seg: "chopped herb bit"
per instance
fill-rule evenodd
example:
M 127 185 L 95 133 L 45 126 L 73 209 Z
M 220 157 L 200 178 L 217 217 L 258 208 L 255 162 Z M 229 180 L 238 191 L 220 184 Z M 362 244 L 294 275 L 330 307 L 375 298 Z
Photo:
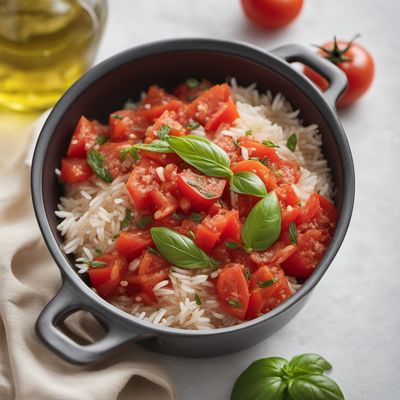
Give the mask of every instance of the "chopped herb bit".
M 189 219 L 197 223 L 199 223 L 204 219 L 204 215 L 200 213 L 193 212 L 189 215 Z
M 172 218 L 178 221 L 180 221 L 184 219 L 185 218 L 185 214 L 176 212 L 175 211 L 172 215 Z
M 207 192 L 202 192 L 201 194 L 205 197 L 210 199 L 215 197 L 215 195 L 211 193 Z
M 228 300 L 227 303 L 231 306 L 235 308 L 243 308 L 243 304 L 236 300 L 237 299 L 232 298 Z
M 134 160 L 140 160 L 140 156 L 138 150 L 135 146 L 131 146 L 130 149 L 130 154 Z
M 240 149 L 239 143 L 238 143 L 237 139 L 233 139 L 235 138 L 232 139 L 233 143 L 237 149 Z
M 119 156 L 121 161 L 124 161 L 128 155 L 132 155 L 130 156 L 135 160 L 139 160 L 140 158 L 139 152 L 138 151 L 135 146 L 128 146 L 130 147 L 125 147 L 120 150 Z
M 273 172 L 275 175 L 279 177 L 282 176 L 282 172 L 279 170 L 273 165 L 269 165 L 269 167 Z
M 93 250 L 96 252 L 94 253 L 98 254 L 102 254 L 102 251 L 99 249 L 97 248 Z
M 84 264 L 85 264 L 90 267 L 96 267 L 94 268 L 103 267 L 107 264 L 105 262 L 99 261 L 85 260 L 81 262 Z
M 121 221 L 120 228 L 122 230 L 127 228 L 130 226 L 132 215 L 131 210 L 128 208 L 126 208 L 125 213 L 124 219 Z
M 116 234 L 112 236 L 112 240 L 115 241 L 119 236 L 119 234 Z
M 112 118 L 119 119 L 117 120 L 122 120 L 124 117 L 118 114 L 112 114 Z
M 293 152 L 295 151 L 297 143 L 297 137 L 296 133 L 292 133 L 288 139 L 287 141 L 287 145 L 288 149 L 292 151 Z
M 244 273 L 246 280 L 249 280 L 251 276 L 250 270 L 247 266 L 244 271 Z
M 159 256 L 160 255 L 158 251 L 152 247 L 147 247 L 147 251 L 151 254 Z
M 268 166 L 270 165 L 269 159 L 266 157 L 261 158 L 263 159 L 259 159 L 257 160 L 263 164 L 263 165 Z
M 245 136 L 251 136 L 253 132 L 251 129 L 250 130 L 246 130 L 245 132 Z
M 146 215 L 148 216 L 143 216 L 142 219 L 141 217 L 137 223 L 137 227 L 141 229 L 145 229 L 146 228 L 153 222 L 153 217 L 150 215 Z
M 279 145 L 277 145 L 271 141 L 267 140 L 264 140 L 263 142 L 262 140 L 262 144 L 268 147 L 275 148 L 279 148 Z
M 196 128 L 200 127 L 200 123 L 196 121 L 191 121 L 193 122 L 190 122 L 186 124 L 186 128 L 187 128 L 191 130 L 198 129 Z
M 98 137 L 97 135 L 96 142 L 97 144 L 102 145 L 106 142 L 108 138 L 106 137 L 108 136 L 103 135 L 99 135 Z
M 259 287 L 264 288 L 268 287 L 272 285 L 277 282 L 277 279 L 273 278 L 275 279 L 271 279 L 264 281 L 259 281 L 258 283 Z
M 107 183 L 110 183 L 114 180 L 108 170 L 104 167 L 104 155 L 101 153 L 92 149 L 91 149 L 88 154 L 87 159 L 88 164 L 89 164 L 93 171 L 95 175 Z
M 193 241 L 195 239 L 195 235 L 193 231 L 191 230 L 188 231 L 188 235 Z
M 162 140 L 165 140 L 169 136 L 171 128 L 167 125 L 163 125 L 164 126 L 160 126 L 162 127 L 158 129 L 157 134 L 158 138 Z
M 195 297 L 195 301 L 197 305 L 201 305 L 202 304 L 201 301 L 200 296 L 199 298 L 198 294 L 195 294 L 194 299 Z
M 238 243 L 230 241 L 229 241 L 225 243 L 225 246 L 230 249 L 237 249 L 239 247 Z
M 296 224 L 295 222 L 291 222 L 289 225 L 289 238 L 292 244 L 296 245 L 298 244 L 297 239 L 297 235 Z
M 195 88 L 196 87 L 200 84 L 199 80 L 198 80 L 194 78 L 190 78 L 186 79 L 186 85 L 191 88 Z

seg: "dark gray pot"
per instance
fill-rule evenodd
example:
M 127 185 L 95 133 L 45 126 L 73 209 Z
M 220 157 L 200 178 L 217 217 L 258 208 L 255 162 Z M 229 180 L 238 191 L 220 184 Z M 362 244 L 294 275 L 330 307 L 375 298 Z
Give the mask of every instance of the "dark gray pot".
M 37 333 L 47 346 L 64 359 L 73 363 L 81 364 L 92 363 L 104 357 L 126 342 L 136 342 L 152 350 L 181 356 L 211 356 L 238 351 L 255 344 L 284 326 L 300 309 L 331 263 L 343 240 L 350 221 L 354 198 L 354 174 L 352 158 L 346 137 L 335 111 L 335 103 L 346 86 L 346 78 L 340 70 L 303 47 L 296 45 L 289 45 L 267 52 L 245 44 L 204 39 L 188 39 L 158 42 L 130 49 L 111 58 L 92 69 L 70 88 L 53 109 L 42 131 L 35 150 L 31 177 L 33 202 L 38 222 L 47 245 L 61 272 L 63 281 L 60 291 L 42 312 L 37 322 Z M 214 82 L 224 81 L 227 76 L 236 77 L 241 86 L 256 82 L 260 91 L 270 89 L 274 92 L 282 92 L 296 108 L 301 109 L 301 118 L 307 123 L 313 122 L 318 124 L 323 138 L 323 150 L 331 168 L 337 191 L 336 202 L 340 215 L 332 242 L 318 267 L 299 291 L 284 303 L 265 315 L 237 326 L 215 330 L 193 331 L 162 327 L 139 320 L 113 307 L 94 293 L 74 270 L 72 258 L 66 257 L 60 249 L 61 238 L 55 227 L 58 222 L 54 213 L 62 188 L 54 173 L 66 151 L 74 126 L 81 115 L 102 120 L 111 112 L 121 107 L 128 98 L 138 98 L 140 92 L 155 83 L 164 87 L 171 87 L 192 76 L 206 78 Z M 68 315 L 78 310 L 90 311 L 106 328 L 107 333 L 99 342 L 85 346 L 79 345 L 56 328 Z M 329 89 L 323 94 L 288 63 L 299 61 L 309 66 L 327 78 L 330 83 Z

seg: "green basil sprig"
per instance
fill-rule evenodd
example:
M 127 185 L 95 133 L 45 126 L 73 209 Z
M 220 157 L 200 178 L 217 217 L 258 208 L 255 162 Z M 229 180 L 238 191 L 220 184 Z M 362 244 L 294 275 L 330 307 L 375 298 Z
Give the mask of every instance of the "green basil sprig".
M 150 143 L 149 144 L 141 143 L 134 145 L 134 147 L 140 150 L 144 150 L 153 152 L 168 153 L 174 153 L 174 150 L 172 149 L 171 148 L 166 140 L 155 139 Z
M 297 137 L 296 133 L 292 133 L 289 137 L 287 141 L 287 146 L 290 151 L 294 152 L 296 150 L 297 142 Z
M 149 230 L 153 240 L 160 254 L 167 260 L 178 267 L 185 269 L 189 269 L 214 268 L 219 266 L 219 262 L 210 257 L 205 253 L 189 238 L 171 229 L 162 227 L 154 227 Z
M 263 182 L 255 173 L 249 172 L 238 172 L 231 177 L 230 182 L 230 189 L 236 193 L 254 195 L 254 196 L 263 197 L 267 195 L 267 191 Z
M 218 146 L 209 140 L 205 138 L 193 135 L 179 137 L 169 136 L 166 138 L 171 148 L 186 162 L 194 167 L 198 170 L 206 175 L 216 177 L 231 177 L 233 174 L 230 168 L 230 161 L 226 152 Z
M 270 192 L 254 206 L 247 217 L 243 226 L 241 234 L 245 249 L 247 252 L 256 251 L 263 251 L 270 247 L 279 237 L 281 229 L 281 215 L 279 202 L 275 192 Z
M 254 362 L 242 373 L 236 381 L 231 396 L 231 400 L 257 400 L 262 398 L 264 400 L 303 400 L 307 399 L 320 400 L 344 400 L 344 395 L 335 381 L 322 374 L 326 371 L 330 370 L 332 367 L 324 358 L 316 354 L 303 354 L 295 357 L 289 362 L 285 359 L 278 357 L 273 357 L 261 359 Z
M 107 183 L 110 183 L 114 180 L 108 170 L 104 167 L 104 155 L 101 153 L 92 149 L 91 149 L 88 154 L 87 159 L 88 164 L 89 164 L 95 175 Z

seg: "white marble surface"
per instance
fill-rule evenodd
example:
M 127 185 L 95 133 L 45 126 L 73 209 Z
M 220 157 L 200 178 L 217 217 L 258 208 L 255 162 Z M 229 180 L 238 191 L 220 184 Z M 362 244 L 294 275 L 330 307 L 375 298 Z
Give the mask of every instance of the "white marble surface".
M 176 385 L 178 393 L 183 400 L 228 400 L 234 379 L 255 359 L 270 356 L 291 357 L 302 352 L 316 352 L 326 357 L 335 366 L 331 375 L 341 386 L 348 400 L 395 400 L 400 398 L 400 293 L 399 289 L 400 269 L 398 258 L 400 243 L 400 216 L 398 204 L 400 197 L 400 182 L 397 166 L 400 150 L 400 132 L 398 127 L 400 83 L 398 73 L 400 62 L 399 28 L 400 4 L 395 0 L 340 0 L 332 1 L 306 0 L 303 12 L 299 19 L 287 29 L 276 33 L 263 32 L 248 24 L 242 14 L 238 0 L 204 0 L 200 1 L 176 0 L 110 0 L 108 25 L 98 56 L 98 61 L 129 47 L 154 40 L 178 37 L 208 37 L 241 40 L 268 49 L 287 43 L 321 43 L 336 34 L 346 39 L 359 31 L 362 35 L 361 42 L 371 50 L 376 62 L 376 78 L 371 90 L 356 106 L 342 112 L 340 116 L 352 148 L 356 171 L 356 200 L 352 222 L 345 242 L 330 269 L 318 286 L 308 304 L 288 326 L 260 344 L 240 353 L 216 358 L 198 359 L 184 359 L 154 354 L 154 360 L 166 366 Z M 22 150 L 27 137 L 27 128 L 35 116 L 29 115 L 21 116 L 0 111 L 0 133 L 3 145 L 14 149 L 14 154 Z M 138 398 L 132 390 L 132 395 L 126 394 L 126 398 Z M 0 160 L 0 167 L 8 160 Z

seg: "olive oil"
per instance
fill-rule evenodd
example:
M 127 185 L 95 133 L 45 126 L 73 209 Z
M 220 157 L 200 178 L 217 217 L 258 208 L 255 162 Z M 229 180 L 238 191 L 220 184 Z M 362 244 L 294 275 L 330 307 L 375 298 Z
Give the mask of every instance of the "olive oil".
M 96 53 L 104 25 L 106 13 L 106 1 L 84 0 L 0 0 L 0 105 L 13 109 L 25 111 L 42 110 L 52 106 L 72 83 L 78 79 L 90 66 Z

